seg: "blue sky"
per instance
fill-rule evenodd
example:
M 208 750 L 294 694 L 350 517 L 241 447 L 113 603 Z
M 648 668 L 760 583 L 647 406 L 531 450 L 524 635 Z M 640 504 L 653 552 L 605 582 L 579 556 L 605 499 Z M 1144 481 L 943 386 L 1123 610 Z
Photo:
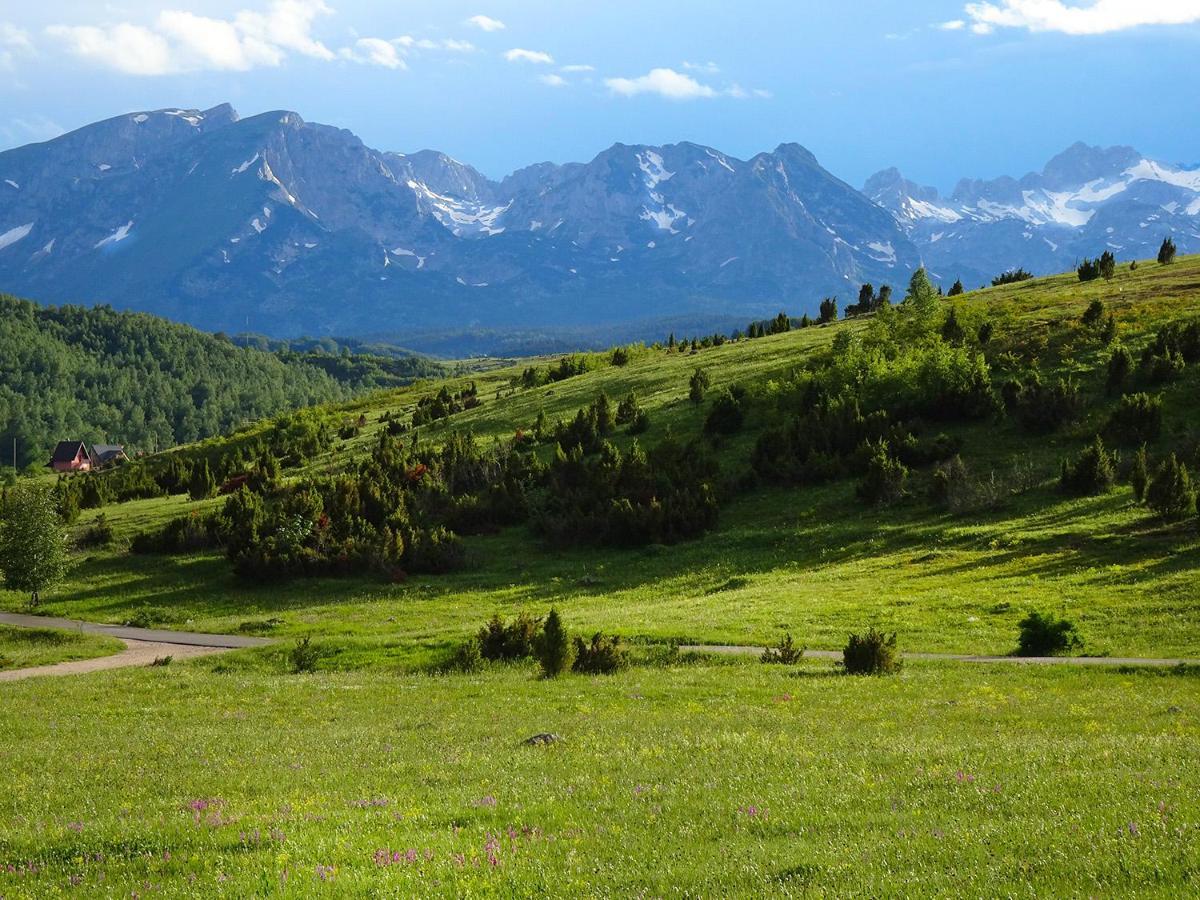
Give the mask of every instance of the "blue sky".
M 1200 93 L 1195 89 L 1200 48 L 1200 0 L 1019 0 L 914 2 L 769 0 L 507 0 L 366 2 L 354 0 L 179 0 L 163 3 L 0 0 L 0 147 L 11 147 L 131 110 L 231 102 L 244 115 L 285 107 L 317 121 L 348 128 L 376 148 L 403 151 L 436 147 L 497 177 L 530 162 L 585 160 L 611 144 L 698 141 L 744 158 L 788 140 L 804 144 L 834 173 L 856 185 L 880 168 L 896 164 L 912 179 L 948 189 L 959 176 L 1022 175 L 1078 139 L 1097 144 L 1129 144 L 1165 162 L 1200 163 Z

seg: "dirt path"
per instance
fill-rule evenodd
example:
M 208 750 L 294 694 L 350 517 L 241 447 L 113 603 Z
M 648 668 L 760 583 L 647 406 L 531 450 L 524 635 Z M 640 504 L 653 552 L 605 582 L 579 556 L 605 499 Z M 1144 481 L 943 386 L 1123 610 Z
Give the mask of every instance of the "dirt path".
M 183 659 L 225 652 L 235 649 L 263 646 L 270 643 L 268 639 L 236 635 L 207 634 L 126 627 L 50 617 L 0 612 L 0 624 L 31 628 L 51 628 L 105 635 L 122 641 L 127 649 L 113 655 L 29 668 L 0 671 L 0 682 L 20 680 L 31 677 L 72 675 L 117 668 L 149 665 L 157 658 L 170 656 L 174 659 Z
M 1182 658 L 1106 657 L 1023 657 L 913 652 L 901 654 L 907 659 L 931 661 L 948 661 L 972 663 L 999 663 L 1033 665 L 1063 664 L 1085 666 L 1144 666 L 1171 667 L 1179 665 L 1200 665 L 1200 659 Z M 686 652 L 732 655 L 761 655 L 763 647 L 724 645 L 681 645 L 678 650 Z M 804 658 L 842 660 L 841 651 L 820 650 L 805 650 Z

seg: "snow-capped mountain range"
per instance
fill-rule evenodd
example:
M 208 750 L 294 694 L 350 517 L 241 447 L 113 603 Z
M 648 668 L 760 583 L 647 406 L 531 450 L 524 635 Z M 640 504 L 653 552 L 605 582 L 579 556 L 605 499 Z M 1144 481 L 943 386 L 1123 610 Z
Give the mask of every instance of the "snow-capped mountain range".
M 961 277 L 968 287 L 978 286 L 1002 271 L 1021 266 L 1037 274 L 1068 270 L 1084 257 L 1095 257 L 1107 249 L 1124 259 L 1154 257 L 1163 238 L 1171 235 L 1183 253 L 1200 251 L 1200 171 L 1149 160 L 1130 147 L 1095 148 L 1079 143 L 1052 159 L 1041 173 L 1031 173 L 1018 180 L 1006 177 L 987 181 L 962 179 L 949 197 L 942 198 L 936 189 L 912 184 L 893 168 L 869 178 L 863 190 L 869 198 L 893 212 L 904 231 L 919 248 L 924 261 L 942 282 Z
M 537 164 L 495 181 L 435 150 L 406 154 L 373 150 L 348 131 L 306 122 L 294 112 L 272 112 L 244 119 L 226 104 L 206 111 L 173 109 L 131 113 L 85 127 L 57 139 L 0 153 L 0 289 L 47 302 L 105 302 L 164 315 L 213 330 L 250 330 L 275 335 L 385 336 L 412 345 L 453 349 L 455 333 L 565 332 L 584 342 L 588 335 L 659 336 L 668 325 L 688 332 L 788 310 L 799 315 L 832 293 L 850 301 L 863 281 L 901 285 L 922 260 L 945 282 L 961 276 L 971 286 L 1018 264 L 1037 272 L 1058 271 L 1111 245 L 1123 256 L 1151 256 L 1164 234 L 1173 233 L 1183 253 L 1200 248 L 1200 172 L 1147 161 L 1131 150 L 1075 147 L 1051 162 L 1040 176 L 960 184 L 949 199 L 908 182 L 894 170 L 874 176 L 861 193 L 827 172 L 805 148 L 789 143 L 745 161 L 691 142 L 659 147 L 615 145 L 587 163 Z

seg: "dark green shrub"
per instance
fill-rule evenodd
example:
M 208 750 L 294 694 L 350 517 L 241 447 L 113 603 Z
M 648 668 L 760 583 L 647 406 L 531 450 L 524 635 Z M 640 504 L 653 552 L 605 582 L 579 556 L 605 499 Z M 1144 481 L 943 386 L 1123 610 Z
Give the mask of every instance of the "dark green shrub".
M 704 369 L 697 368 L 694 372 L 689 381 L 689 400 L 695 404 L 700 404 L 703 400 L 706 392 L 710 386 L 711 382 L 710 377 Z
M 895 632 L 889 636 L 872 628 L 865 635 L 851 634 L 843 652 L 843 666 L 846 673 L 870 675 L 896 673 L 901 667 L 901 660 L 897 648 L 897 636 Z
M 552 608 L 545 621 L 541 631 L 534 643 L 534 652 L 538 659 L 544 678 L 554 678 L 567 671 L 572 665 L 575 648 L 555 608 Z
M 1149 481 L 1146 449 L 1143 445 L 1134 456 L 1129 475 L 1129 482 L 1132 488 L 1136 501 L 1140 503 L 1144 502 Z
M 805 648 L 796 645 L 791 633 L 787 632 L 777 646 L 765 648 L 760 658 L 761 662 L 765 664 L 778 664 L 791 665 L 799 662 L 805 652 Z
M 100 512 L 93 524 L 82 532 L 77 540 L 80 547 L 106 547 L 112 544 L 114 537 L 114 531 L 105 514 Z
M 994 334 L 994 325 L 989 321 L 984 321 L 979 327 L 977 334 L 977 338 L 980 345 L 987 345 L 991 340 Z
M 471 673 L 479 671 L 484 665 L 484 660 L 479 639 L 474 637 L 468 639 L 457 646 L 444 667 L 449 671 Z
M 1098 335 L 1100 341 L 1104 346 L 1108 346 L 1116 339 L 1118 332 L 1115 317 L 1110 313 L 1104 320 L 1103 324 L 1100 329 Z
M 819 308 L 819 322 L 823 323 L 834 322 L 838 316 L 838 303 L 836 297 L 826 297 L 821 302 Z
M 1082 325 L 1089 327 L 1097 326 L 1103 319 L 1105 310 L 1103 302 L 1099 299 L 1093 299 L 1081 317 Z
M 1161 433 L 1163 420 L 1162 397 L 1141 393 L 1123 395 L 1112 413 L 1105 428 L 1105 433 L 1112 441 L 1128 446 L 1134 446 L 1155 441 Z
M 745 417 L 744 402 L 745 390 L 736 385 L 721 393 L 711 408 L 704 424 L 705 434 L 714 434 L 729 435 L 738 432 L 742 427 Z
M 1110 490 L 1115 480 L 1115 459 L 1105 448 L 1101 438 L 1097 436 L 1092 444 L 1083 451 L 1076 463 L 1063 462 L 1060 484 L 1063 490 L 1069 493 L 1082 496 L 1096 495 Z
M 1059 655 L 1076 649 L 1082 646 L 1082 642 L 1073 623 L 1068 620 L 1056 618 L 1052 615 L 1031 611 L 1019 624 L 1019 630 L 1017 656 L 1036 657 Z
M 289 660 L 293 674 L 309 673 L 314 671 L 322 655 L 320 648 L 312 643 L 309 636 L 298 640 L 289 653 Z
M 574 637 L 574 651 L 575 657 L 572 669 L 575 673 L 588 674 L 609 674 L 624 668 L 628 663 L 626 652 L 619 636 L 605 636 L 598 631 L 588 643 L 579 637 Z
M 1139 376 L 1151 385 L 1159 385 L 1172 383 L 1179 380 L 1183 375 L 1186 369 L 1186 361 L 1181 354 L 1173 350 L 1168 350 L 1163 353 L 1150 352 L 1152 348 L 1147 348 L 1139 364 Z
M 1079 414 L 1082 404 L 1077 386 L 1070 379 L 1060 379 L 1052 384 L 1043 384 L 1036 372 L 1031 378 L 1019 387 L 1016 397 L 1017 416 L 1027 430 L 1036 434 L 1050 433 L 1073 421 Z
M 628 425 L 632 423 L 642 408 L 635 393 L 631 392 L 619 402 L 615 418 L 616 425 L 621 426 Z
M 882 440 L 868 445 L 868 454 L 865 474 L 857 489 L 856 493 L 859 499 L 873 506 L 885 505 L 894 502 L 903 496 L 908 474 L 908 468 L 893 455 L 886 441 Z
M 940 463 L 934 468 L 930 490 L 930 498 L 933 502 L 953 509 L 960 506 L 962 496 L 969 488 L 969 473 L 960 455 L 956 454 L 950 458 Z
M 1109 394 L 1116 394 L 1121 390 L 1128 379 L 1133 367 L 1133 358 L 1127 348 L 1118 345 L 1111 353 L 1107 367 L 1106 388 Z
M 522 611 L 508 624 L 497 614 L 481 629 L 477 636 L 476 640 L 483 658 L 494 661 L 508 661 L 527 658 L 534 653 L 534 644 L 541 629 L 541 620 L 533 617 Z
M 1167 519 L 1178 519 L 1191 514 L 1195 508 L 1196 498 L 1186 466 L 1178 461 L 1173 452 L 1160 466 L 1149 485 L 1146 494 L 1146 502 L 1152 510 Z
M 650 422 L 647 412 L 643 409 L 639 408 L 635 414 L 627 429 L 627 434 L 632 435 L 636 435 L 641 434 L 648 430 Z
M 193 472 L 188 487 L 189 498 L 194 501 L 205 499 L 212 496 L 216 492 L 217 486 L 207 460 L 204 460 L 202 465 L 196 467 Z
M 991 283 L 993 287 L 1016 283 L 1033 278 L 1033 274 L 1021 268 L 1007 271 L 992 279 Z
M 1167 237 L 1163 241 L 1157 256 L 1158 263 L 1162 265 L 1167 265 L 1173 263 L 1175 259 L 1177 251 L 1176 245 L 1171 237 Z
M 1100 269 L 1099 262 L 1090 258 L 1085 258 L 1083 262 L 1077 267 L 1077 274 L 1080 282 L 1086 282 L 1094 280 L 1100 276 Z

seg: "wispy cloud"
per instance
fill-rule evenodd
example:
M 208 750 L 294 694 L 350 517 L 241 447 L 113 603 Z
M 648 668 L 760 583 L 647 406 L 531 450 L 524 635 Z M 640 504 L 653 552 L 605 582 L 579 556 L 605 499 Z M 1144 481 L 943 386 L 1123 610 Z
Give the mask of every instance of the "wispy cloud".
M 493 32 L 505 30 L 507 26 L 503 21 L 484 15 L 476 15 L 467 19 L 464 23 L 469 26 L 477 28 L 486 32 Z
M 292 53 L 320 60 L 333 60 L 337 55 L 311 34 L 315 19 L 333 12 L 322 0 L 274 0 L 263 12 L 248 10 L 237 13 L 232 19 L 216 19 L 176 10 L 161 11 L 152 27 L 125 22 L 106 26 L 52 25 L 46 33 L 63 44 L 70 53 L 116 71 L 137 75 L 159 75 L 202 70 L 244 71 L 263 66 L 278 66 Z
M 571 64 L 562 66 L 560 70 L 565 73 L 589 73 L 595 71 L 595 67 L 587 64 Z
M 719 66 L 714 62 L 710 61 L 705 63 L 696 63 L 684 61 L 681 66 L 684 70 L 700 72 L 708 74 L 719 74 L 721 70 Z
M 0 71 L 12 71 L 15 67 L 16 59 L 21 56 L 32 56 L 34 52 L 33 43 L 28 32 L 9 23 L 0 22 Z
M 625 77 L 605 79 L 604 83 L 614 95 L 625 97 L 652 95 L 675 101 L 685 101 L 723 97 L 738 99 L 758 98 L 763 99 L 771 97 L 770 92 L 762 89 L 747 89 L 736 83 L 719 89 L 699 81 L 691 76 L 670 68 L 663 67 L 653 69 L 645 75 L 631 78 Z
M 1057 32 L 1070 35 L 1092 35 L 1110 33 L 1148 25 L 1179 25 L 1200 22 L 1200 3 L 1195 0 L 1100 0 L 1084 5 L 1069 5 L 1058 0 L 1000 0 L 1000 2 L 973 2 L 965 5 L 965 13 L 971 24 L 972 31 L 978 34 L 988 34 L 998 28 L 1017 28 L 1035 32 Z
M 947 31 L 957 31 L 962 30 L 966 27 L 966 22 L 960 19 L 958 20 L 952 20 L 936 24 L 934 27 L 940 30 Z
M 343 58 L 359 64 L 374 65 L 389 69 L 400 70 L 407 69 L 407 64 L 403 57 L 401 48 L 394 42 L 381 39 L 367 37 L 358 39 L 353 47 L 342 48 L 338 53 Z
M 539 80 L 544 84 L 551 87 L 560 88 L 569 86 L 569 82 L 560 75 L 551 73 L 539 76 Z
M 504 55 L 505 59 L 510 62 L 520 62 L 536 64 L 552 65 L 555 62 L 553 57 L 550 53 L 519 48 L 515 48 L 507 51 Z

